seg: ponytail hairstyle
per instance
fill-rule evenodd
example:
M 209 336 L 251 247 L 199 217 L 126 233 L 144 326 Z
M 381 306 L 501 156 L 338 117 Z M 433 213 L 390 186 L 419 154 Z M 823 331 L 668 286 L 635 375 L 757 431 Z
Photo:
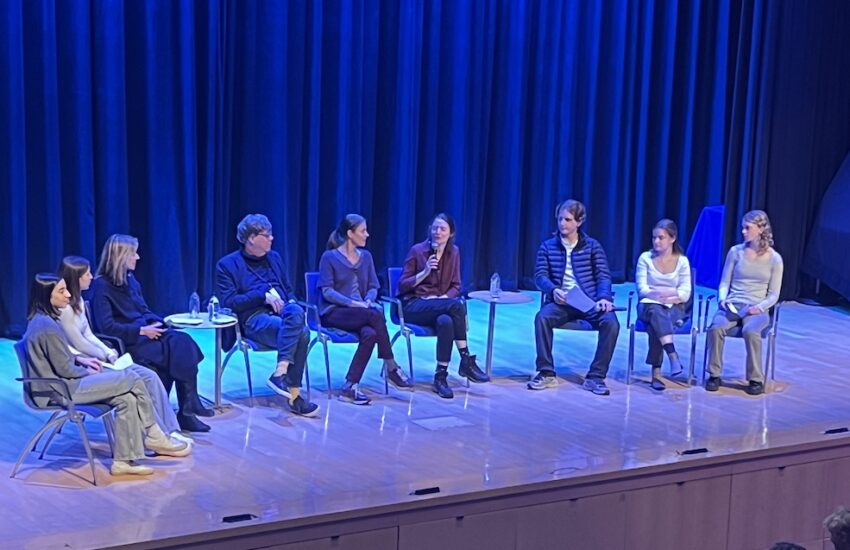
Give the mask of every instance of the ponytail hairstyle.
M 63 258 L 57 271 L 58 276 L 66 281 L 67 289 L 71 296 L 70 301 L 70 305 L 75 313 L 78 314 L 82 312 L 81 299 L 80 279 L 90 270 L 91 266 L 90 262 L 85 258 L 77 256 L 67 256 Z
M 679 256 L 684 256 L 685 254 L 683 249 L 679 242 L 677 225 L 670 219 L 665 218 L 659 221 L 652 230 L 659 229 L 664 230 L 671 238 L 675 239 L 672 245 L 673 254 Z
M 330 233 L 327 243 L 327 249 L 330 250 L 337 248 L 345 244 L 348 239 L 347 231 L 354 230 L 359 226 L 366 222 L 364 217 L 355 213 L 350 213 L 343 217 L 336 229 Z
M 58 276 L 52 273 L 37 273 L 31 283 L 29 299 L 28 319 L 32 319 L 36 314 L 41 313 L 49 316 L 54 319 L 58 318 L 60 313 L 51 301 L 51 296 L 56 286 L 62 279 Z
M 762 230 L 757 247 L 757 253 L 762 254 L 774 245 L 772 227 L 766 212 L 759 210 L 753 210 L 746 213 L 742 219 L 742 223 L 749 223 L 755 225 Z
M 560 215 L 561 211 L 565 209 L 572 214 L 576 222 L 581 223 L 585 220 L 586 214 L 586 209 L 584 204 L 577 200 L 573 199 L 568 199 L 558 204 L 555 211 L 556 224 Z

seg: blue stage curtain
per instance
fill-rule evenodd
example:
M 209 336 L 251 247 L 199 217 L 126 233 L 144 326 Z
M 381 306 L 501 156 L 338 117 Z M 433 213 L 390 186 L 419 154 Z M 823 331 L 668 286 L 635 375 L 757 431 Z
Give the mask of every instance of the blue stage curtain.
M 584 228 L 605 245 L 615 278 L 632 277 L 635 258 L 648 246 L 651 226 L 666 216 L 678 222 L 685 241 L 704 205 L 727 206 L 726 246 L 736 241 L 737 219 L 749 208 L 766 208 L 773 218 L 778 248 L 786 258 L 786 294 L 793 294 L 802 250 L 819 199 L 850 145 L 848 117 L 850 90 L 850 4 L 843 0 L 803 1 L 504 0 L 214 1 L 10 0 L 0 3 L 0 181 L 4 214 L 0 219 L 0 333 L 18 333 L 23 329 L 28 285 L 33 272 L 54 269 L 63 254 L 81 254 L 94 261 L 108 234 L 125 231 L 141 238 L 139 277 L 153 308 L 166 313 L 184 308 L 192 289 L 209 296 L 215 260 L 236 246 L 235 225 L 247 212 L 265 212 L 275 225 L 275 247 L 286 259 L 294 281 L 316 266 L 328 234 L 343 214 L 356 210 L 367 217 L 372 237 L 369 244 L 379 267 L 400 264 L 409 245 L 423 238 L 431 214 L 445 210 L 457 218 L 465 287 L 482 287 L 496 270 L 507 287 L 530 287 L 536 248 L 555 228 L 553 205 L 569 196 L 584 201 L 590 211 Z

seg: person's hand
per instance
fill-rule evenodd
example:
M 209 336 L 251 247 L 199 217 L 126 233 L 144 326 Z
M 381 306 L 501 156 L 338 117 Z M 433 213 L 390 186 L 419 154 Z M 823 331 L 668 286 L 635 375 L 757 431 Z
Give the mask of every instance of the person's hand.
M 614 304 L 606 299 L 600 299 L 596 304 L 596 308 L 598 311 L 609 312 L 613 311 L 614 307 Z
M 438 268 L 439 262 L 436 255 L 432 254 L 427 260 L 425 265 L 425 269 L 426 273 L 427 273 Z
M 747 311 L 748 316 L 749 315 L 757 315 L 763 313 L 763 311 L 760 307 L 756 306 L 750 306 Z
M 349 307 L 360 308 L 368 308 L 370 303 L 366 302 L 357 300 L 353 300 L 349 305 Z
M 671 296 L 666 296 L 661 299 L 662 304 L 673 304 L 673 305 L 677 304 L 682 303 L 682 302 L 681 298 L 677 295 L 669 295 Z
M 112 351 L 107 356 L 107 362 L 113 365 L 118 358 L 118 354 L 116 352 Z
M 75 359 L 78 364 L 85 367 L 92 373 L 97 373 L 101 372 L 102 368 L 100 361 L 94 358 L 81 356 L 77 356 Z
M 150 339 L 155 340 L 159 338 L 167 329 L 161 327 L 161 322 L 156 322 L 151 324 L 144 326 L 140 328 L 140 335 L 146 336 Z
M 556 304 L 562 305 L 566 305 L 566 291 L 560 288 L 553 289 L 553 299 Z
M 270 292 L 265 292 L 265 303 L 271 306 L 275 314 L 279 314 L 285 306 L 285 304 L 281 298 L 275 293 Z
M 729 311 L 729 306 L 728 308 L 729 301 L 724 299 L 725 300 L 720 300 L 718 303 L 719 308 L 723 309 L 725 311 Z

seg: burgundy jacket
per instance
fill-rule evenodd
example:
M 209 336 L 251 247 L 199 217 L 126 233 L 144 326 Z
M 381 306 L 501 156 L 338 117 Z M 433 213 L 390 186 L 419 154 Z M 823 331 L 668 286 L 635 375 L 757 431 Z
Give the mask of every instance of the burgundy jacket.
M 405 259 L 398 289 L 399 297 L 405 300 L 427 296 L 440 296 L 445 295 L 453 299 L 460 295 L 461 285 L 459 248 L 454 245 L 445 249 L 437 269 L 431 271 L 428 275 L 419 285 L 415 285 L 416 274 L 423 270 L 428 259 L 432 254 L 430 241 L 426 240 L 411 247 Z

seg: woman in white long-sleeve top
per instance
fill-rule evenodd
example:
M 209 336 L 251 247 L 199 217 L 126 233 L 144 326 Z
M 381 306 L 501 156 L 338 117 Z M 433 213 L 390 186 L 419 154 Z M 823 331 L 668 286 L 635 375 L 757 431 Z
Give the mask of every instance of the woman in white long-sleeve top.
M 743 243 L 732 247 L 727 255 L 718 291 L 719 308 L 708 330 L 707 338 L 709 378 L 706 383 L 706 391 L 717 391 L 721 385 L 722 359 L 725 336 L 731 329 L 741 326 L 746 346 L 746 372 L 749 385 L 746 390 L 749 395 L 758 395 L 764 393 L 764 377 L 762 369 L 762 332 L 770 322 L 768 311 L 778 302 L 783 273 L 783 260 L 779 253 L 774 250 L 772 229 L 767 214 L 760 210 L 753 210 L 744 215 L 742 222 Z
M 646 251 L 639 257 L 636 270 L 636 283 L 638 288 L 639 302 L 637 311 L 639 319 L 647 325 L 649 348 L 646 361 L 652 368 L 651 388 L 660 391 L 666 389 L 660 374 L 664 353 L 666 352 L 673 376 L 681 373 L 682 367 L 673 340 L 676 327 L 688 314 L 687 304 L 691 301 L 692 287 L 690 265 L 679 243 L 677 226 L 672 220 L 663 219 L 654 226 L 652 234 L 652 250 Z
M 109 347 L 92 332 L 86 314 L 82 293 L 88 289 L 93 278 L 89 261 L 84 258 L 76 256 L 66 256 L 60 263 L 58 274 L 65 282 L 70 296 L 70 304 L 60 309 L 60 322 L 74 353 L 82 354 L 104 362 L 114 363 L 118 357 L 117 351 Z M 171 407 L 168 395 L 157 374 L 151 369 L 135 363 L 127 368 L 141 378 L 151 397 L 153 408 L 159 425 L 165 432 L 173 435 L 180 430 L 176 415 Z
M 111 474 L 116 475 L 126 474 L 145 475 L 153 473 L 152 468 L 133 462 L 145 457 L 144 447 L 160 454 L 176 454 L 186 449 L 187 443 L 172 441 L 158 426 L 151 406 L 150 397 L 141 379 L 134 372 L 102 370 L 102 364 L 96 359 L 70 353 L 67 339 L 58 319 L 60 309 L 69 305 L 70 299 L 64 280 L 53 274 L 42 273 L 35 276 L 30 291 L 29 320 L 24 338 L 27 352 L 27 366 L 30 373 L 38 377 L 66 381 L 71 397 L 77 404 L 106 403 L 115 407 L 115 433 Z M 64 397 L 59 385 L 51 382 L 33 383 L 33 399 L 40 405 L 63 401 Z

